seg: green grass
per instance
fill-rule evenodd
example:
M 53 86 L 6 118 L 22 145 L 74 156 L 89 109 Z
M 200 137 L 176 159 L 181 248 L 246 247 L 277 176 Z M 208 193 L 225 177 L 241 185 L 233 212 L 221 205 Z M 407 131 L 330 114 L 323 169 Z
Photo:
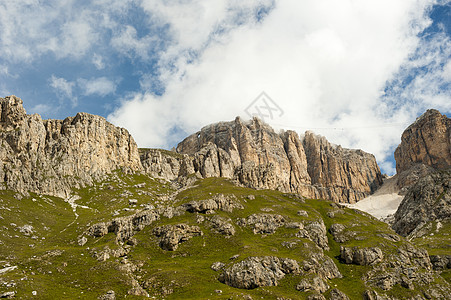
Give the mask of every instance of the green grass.
M 329 201 L 317 200 L 301 201 L 279 192 L 270 190 L 255 190 L 236 186 L 224 178 L 210 178 L 197 181 L 194 186 L 177 194 L 174 200 L 167 200 L 168 196 L 175 191 L 170 183 L 143 175 L 125 175 L 118 171 L 110 175 L 107 179 L 93 186 L 73 191 L 82 198 L 75 202 L 88 208 L 77 207 L 77 219 L 69 204 L 58 198 L 36 195 L 20 200 L 14 199 L 14 192 L 0 190 L 0 231 L 1 237 L 0 268 L 7 263 L 19 266 L 16 270 L 3 274 L 0 278 L 0 293 L 15 290 L 19 299 L 37 298 L 32 296 L 32 291 L 38 291 L 38 299 L 94 299 L 112 289 L 118 298 L 139 299 L 127 294 L 133 276 L 150 295 L 160 299 L 242 299 L 245 294 L 257 299 L 275 299 L 279 297 L 304 300 L 309 294 L 295 290 L 301 276 L 288 275 L 273 287 L 262 287 L 251 290 L 243 290 L 230 287 L 218 281 L 219 272 L 213 271 L 210 267 L 213 263 L 219 261 L 229 265 L 250 256 L 273 256 L 296 259 L 300 263 L 309 259 L 316 246 L 312 241 L 295 237 L 298 230 L 281 227 L 273 234 L 267 235 L 254 234 L 250 227 L 240 227 L 236 225 L 237 220 L 256 213 L 282 214 L 288 222 L 309 222 L 322 218 L 327 228 L 336 223 L 343 224 L 358 237 L 342 244 L 336 243 L 328 232 L 330 250 L 325 252 L 335 263 L 344 277 L 327 281 L 331 288 L 337 287 L 352 299 L 361 299 L 363 292 L 370 288 L 360 279 L 372 267 L 366 266 L 344 265 L 339 258 L 341 245 L 352 247 L 380 247 L 386 254 L 395 253 L 398 247 L 407 241 L 401 237 L 398 243 L 382 238 L 382 234 L 394 234 L 388 225 L 365 214 L 345 208 L 338 210 Z M 129 276 L 121 270 L 124 258 L 111 257 L 105 262 L 97 261 L 91 254 L 94 249 L 101 250 L 105 247 L 113 249 L 119 247 L 115 242 L 115 235 L 110 233 L 100 238 L 89 238 L 85 246 L 79 246 L 76 242 L 90 225 L 133 213 L 146 205 L 167 205 L 175 207 L 184 203 L 210 198 L 219 193 L 235 196 L 245 209 L 236 209 L 231 213 L 219 211 L 215 214 L 232 219 L 237 233 L 228 239 L 212 230 L 208 222 L 196 223 L 196 214 L 188 213 L 169 219 L 164 217 L 143 229 L 134 236 L 138 243 L 127 256 L 127 260 L 141 267 Z M 158 245 L 158 241 L 152 232 L 158 226 L 181 223 L 199 226 L 204 234 L 180 244 L 176 251 L 164 251 Z M 18 227 L 28 224 L 34 226 L 36 239 L 19 232 Z M 389 295 L 408 295 L 412 292 L 396 285 Z M 451 230 L 447 222 L 439 233 L 444 237 Z M 129 204 L 129 199 L 138 199 L 138 205 L 134 207 Z M 299 210 L 308 211 L 308 217 L 296 215 Z M 287 241 L 297 243 L 291 248 L 282 245 Z M 16 287 L 7 287 L 1 282 L 15 283 Z M 443 277 L 449 281 L 449 272 L 443 272 Z M 330 211 L 336 211 L 332 219 L 327 215 Z M 238 254 L 238 259 L 231 261 L 231 257 Z M 253 195 L 256 199 L 250 200 L 248 195 Z

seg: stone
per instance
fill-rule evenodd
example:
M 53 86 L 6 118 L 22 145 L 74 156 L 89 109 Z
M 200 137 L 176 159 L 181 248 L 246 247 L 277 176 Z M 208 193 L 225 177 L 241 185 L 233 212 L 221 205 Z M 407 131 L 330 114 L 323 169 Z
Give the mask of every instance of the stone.
M 298 263 L 293 259 L 273 257 L 274 256 L 266 256 L 262 257 L 249 257 L 240 262 L 234 264 L 223 271 L 219 278 L 219 281 L 232 287 L 244 289 L 252 289 L 263 286 L 275 286 L 278 284 L 278 280 L 282 279 L 287 274 L 298 274 L 300 271 Z
M 215 271 L 219 271 L 225 267 L 225 264 L 221 262 L 216 262 L 212 264 L 210 268 Z
M 335 224 L 332 224 L 329 230 L 329 231 L 336 242 L 343 243 L 349 240 L 349 239 L 345 233 L 345 231 L 346 227 L 342 224 L 338 223 L 333 223 Z
M 311 222 L 306 225 L 305 224 L 303 229 L 300 229 L 298 233 L 296 233 L 296 237 L 309 239 L 310 240 L 314 242 L 317 246 L 325 250 L 329 250 L 327 235 L 327 231 L 323 220 L 322 219 L 318 219 L 318 220 Z
M 10 292 L 5 292 L 0 294 L 0 298 L 3 298 L 10 299 L 15 297 L 15 292 L 13 291 L 8 291 Z
M 280 227 L 285 225 L 285 218 L 282 216 L 277 214 L 260 213 L 256 214 L 253 214 L 246 218 L 238 220 L 238 225 L 245 226 L 250 226 L 254 234 L 272 234 Z
M 116 233 L 116 242 L 124 242 L 131 238 L 136 232 L 140 231 L 160 218 L 160 214 L 153 210 L 143 210 L 128 216 L 116 218 L 111 221 L 107 222 L 103 222 L 92 225 L 86 232 L 86 234 L 96 237 L 101 237 L 109 233 Z
M 321 278 L 317 276 L 312 277 L 308 278 L 303 278 L 298 284 L 295 288 L 299 291 L 305 292 L 314 291 L 321 293 L 323 293 L 329 289 L 329 285 Z
M 190 226 L 186 224 L 179 224 L 175 225 L 167 225 L 155 228 L 153 231 L 154 235 L 160 238 L 159 245 L 163 250 L 174 251 L 177 249 L 180 243 L 185 242 L 194 237 L 203 235 L 203 233 L 198 226 Z
M 430 260 L 432 264 L 434 270 L 440 270 L 451 269 L 451 255 L 431 255 L 430 258 Z
M 226 236 L 233 236 L 235 233 L 235 229 L 230 218 L 227 218 L 219 216 L 214 216 L 210 218 L 209 217 L 209 222 L 214 230 L 219 233 Z
M 429 109 L 404 131 L 401 138 L 401 142 L 395 151 L 396 169 L 398 174 L 409 169 L 413 165 L 419 163 L 438 169 L 448 169 L 451 165 L 451 120 L 446 115 L 442 115 L 439 111 L 433 109 Z
M 42 120 L 38 114 L 27 115 L 23 107 L 23 102 L 19 97 L 10 96 L 0 99 L 1 114 L 0 125 L 0 138 L 1 142 L 0 153 L 0 183 L 6 184 L 7 188 L 25 195 L 32 192 L 67 198 L 71 193 L 73 188 L 80 188 L 101 180 L 105 175 L 122 168 L 125 172 L 138 172 L 142 170 L 137 146 L 130 134 L 125 129 L 116 127 L 108 122 L 104 118 L 84 113 L 79 113 L 74 117 L 69 117 L 64 120 Z
M 349 300 L 349 297 L 344 293 L 336 288 L 335 288 L 331 290 L 329 298 L 331 300 Z
M 84 236 L 83 236 L 79 239 L 78 240 L 78 245 L 80 246 L 84 246 L 87 242 L 88 241 L 86 237 Z
M 394 216 L 394 221 L 392 227 L 397 233 L 403 236 L 414 235 L 416 230 L 420 229 L 425 224 L 432 221 L 439 221 L 451 218 L 451 194 L 450 190 L 451 184 L 451 170 L 444 170 L 442 171 L 436 171 L 418 180 L 409 190 L 400 204 Z M 422 234 L 416 234 L 418 238 Z
M 198 212 L 199 213 L 210 213 L 216 210 L 226 211 L 227 212 L 231 212 L 235 209 L 244 209 L 244 208 L 234 195 L 215 194 L 212 199 L 194 201 L 181 205 L 185 210 L 192 213 Z
M 367 265 L 372 265 L 382 261 L 383 257 L 383 254 L 381 249 L 377 247 L 369 247 L 361 248 L 355 247 L 349 248 L 351 247 L 346 247 L 340 246 L 340 257 L 346 264 Z
M 198 132 L 188 137 L 177 145 L 177 152 L 193 157 L 193 172 L 197 173 L 204 177 L 219 176 L 234 179 L 246 186 L 256 188 L 276 189 L 285 192 L 297 193 L 307 198 L 325 198 L 340 202 L 353 203 L 367 196 L 376 190 L 382 183 L 382 178 L 374 156 L 359 150 L 348 150 L 328 143 L 326 139 L 307 132 L 302 140 L 294 131 L 288 131 L 278 134 L 269 126 L 257 118 L 245 123 L 239 117 L 233 121 L 217 123 L 204 127 Z
M 116 298 L 115 292 L 112 290 L 109 291 L 105 294 L 98 297 L 99 300 L 115 300 Z
M 20 227 L 18 227 L 19 231 L 25 235 L 25 236 L 29 236 L 33 234 L 34 232 L 34 227 L 31 225 L 28 224 L 24 225 Z

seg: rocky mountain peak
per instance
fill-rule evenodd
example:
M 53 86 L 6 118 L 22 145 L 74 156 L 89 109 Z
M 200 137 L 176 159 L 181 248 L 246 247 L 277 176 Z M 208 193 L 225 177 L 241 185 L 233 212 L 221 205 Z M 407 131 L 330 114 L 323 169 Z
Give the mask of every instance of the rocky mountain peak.
M 396 165 L 397 173 L 399 174 L 409 169 L 416 164 L 423 164 L 438 169 L 448 169 L 451 165 L 451 121 L 446 115 L 442 115 L 438 110 L 433 109 L 429 109 L 404 131 L 401 138 L 401 143 L 397 148 L 395 152 Z
M 331 144 L 323 137 L 315 135 L 311 132 L 306 132 L 303 139 L 293 131 L 277 133 L 267 124 L 255 117 L 249 121 L 244 121 L 237 117 L 234 121 L 217 123 L 204 127 L 199 131 L 183 140 L 177 147 L 177 153 L 197 156 L 197 161 L 193 166 L 204 178 L 206 174 L 233 178 L 248 187 L 259 188 L 277 189 L 282 191 L 299 193 L 307 197 L 332 199 L 338 202 L 349 202 L 353 203 L 365 197 L 376 190 L 382 184 L 382 177 L 374 156 L 359 150 L 350 150 Z
M 0 126 L 2 130 L 11 130 L 17 127 L 22 122 L 26 115 L 26 111 L 23 107 L 23 101 L 19 98 L 13 95 L 4 98 L 0 98 Z
M 0 98 L 1 115 L 0 126 L 0 188 L 14 190 L 25 195 L 29 192 L 33 192 L 64 197 L 71 193 L 71 189 L 92 184 L 94 180 L 99 180 L 106 174 L 118 169 L 126 171 L 138 171 L 142 170 L 137 146 L 130 134 L 125 129 L 116 127 L 108 122 L 102 117 L 80 112 L 74 117 L 69 117 L 64 120 L 42 120 L 39 115 L 27 115 L 22 105 L 22 100 L 14 96 Z

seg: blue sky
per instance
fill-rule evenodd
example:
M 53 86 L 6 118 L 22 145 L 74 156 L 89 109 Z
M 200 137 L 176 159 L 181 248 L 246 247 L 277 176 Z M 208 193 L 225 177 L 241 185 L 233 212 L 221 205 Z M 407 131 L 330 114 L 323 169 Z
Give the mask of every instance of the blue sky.
M 44 118 L 64 118 L 82 111 L 100 115 L 117 125 L 128 129 L 141 147 L 170 148 L 187 135 L 212 122 L 231 120 L 236 116 L 248 117 L 245 110 L 263 90 L 285 113 L 265 120 L 276 129 L 293 129 L 301 134 L 306 130 L 312 130 L 345 147 L 359 148 L 375 154 L 383 172 L 394 173 L 393 151 L 399 142 L 402 131 L 428 108 L 436 108 L 449 116 L 451 111 L 451 1 L 371 0 L 308 0 L 304 1 L 242 0 L 197 1 L 193 0 L 108 0 L 86 1 L 65 0 L 53 1 L 24 0 L 20 1 L 4 0 L 0 2 L 0 97 L 13 94 L 22 98 L 28 113 L 39 113 Z

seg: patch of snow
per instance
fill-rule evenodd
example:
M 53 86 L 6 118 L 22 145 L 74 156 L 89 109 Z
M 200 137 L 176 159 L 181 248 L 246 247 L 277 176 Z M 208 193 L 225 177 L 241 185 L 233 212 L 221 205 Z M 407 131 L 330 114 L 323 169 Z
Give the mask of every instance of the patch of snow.
M 384 219 L 390 215 L 392 215 L 395 213 L 404 197 L 398 194 L 399 190 L 396 184 L 397 178 L 393 177 L 390 177 L 385 180 L 383 185 L 372 195 L 366 198 L 365 198 L 354 204 L 348 204 L 345 206 L 352 208 L 360 210 L 366 212 L 379 219 Z

